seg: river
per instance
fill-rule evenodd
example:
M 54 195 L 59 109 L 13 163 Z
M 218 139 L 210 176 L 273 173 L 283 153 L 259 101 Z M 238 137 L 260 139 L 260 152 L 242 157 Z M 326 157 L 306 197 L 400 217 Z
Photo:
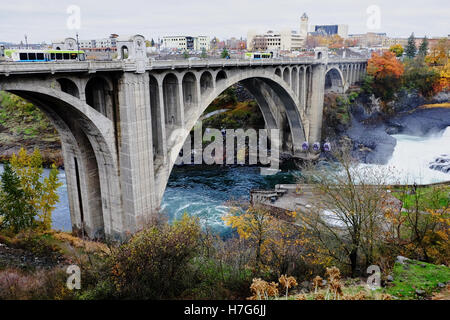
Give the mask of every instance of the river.
M 173 168 L 162 203 L 161 208 L 171 219 L 179 217 L 185 212 L 191 215 L 198 216 L 203 225 L 221 233 L 228 232 L 222 221 L 222 215 L 228 211 L 225 204 L 228 200 L 249 199 L 249 193 L 251 189 L 264 189 L 271 188 L 280 183 L 294 183 L 296 170 L 285 170 L 273 176 L 260 176 L 258 167 L 237 166 L 233 167 L 199 166 Z M 395 182 L 410 183 L 430 183 L 450 180 L 450 175 L 435 170 L 429 169 L 428 164 L 436 157 L 442 154 L 450 154 L 450 126 L 444 131 L 434 136 L 420 137 L 405 135 L 393 135 L 398 141 L 392 156 L 387 165 L 397 172 Z M 58 190 L 60 201 L 53 214 L 53 228 L 70 232 L 71 226 L 64 170 L 61 170 L 59 176 L 63 184 Z M 0 172 L 4 169 L 0 165 Z M 44 171 L 48 174 L 48 170 Z

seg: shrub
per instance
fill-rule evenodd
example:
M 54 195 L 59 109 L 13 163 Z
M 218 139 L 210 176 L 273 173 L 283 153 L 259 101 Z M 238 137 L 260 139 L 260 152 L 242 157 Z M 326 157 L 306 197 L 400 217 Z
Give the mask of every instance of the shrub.
M 417 89 L 423 96 L 428 97 L 432 96 L 438 92 L 440 88 L 439 84 L 440 80 L 440 73 L 436 70 L 426 65 L 422 57 L 418 57 L 418 58 L 405 61 L 405 72 L 403 78 L 404 85 L 409 89 Z
M 67 274 L 61 269 L 55 269 L 51 271 L 42 270 L 32 275 L 28 275 L 14 270 L 8 270 L 0 271 L 0 300 L 27 300 L 31 299 L 36 300 L 41 300 L 54 299 L 58 300 L 74 298 L 74 292 L 67 289 L 66 284 Z
M 199 251 L 200 226 L 198 220 L 184 215 L 182 219 L 173 223 L 173 225 L 166 224 L 161 226 L 153 226 L 134 235 L 129 242 L 121 246 L 111 259 L 112 266 L 111 273 L 113 282 L 120 297 L 135 299 L 168 299 L 177 297 L 188 288 L 188 278 L 193 274 L 190 263 Z

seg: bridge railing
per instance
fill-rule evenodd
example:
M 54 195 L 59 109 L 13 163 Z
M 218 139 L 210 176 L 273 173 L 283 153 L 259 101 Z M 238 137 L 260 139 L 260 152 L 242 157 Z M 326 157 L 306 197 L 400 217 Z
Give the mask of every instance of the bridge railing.
M 0 63 L 0 74 L 8 75 L 9 74 L 39 73 L 76 72 L 114 71 L 117 70 L 131 71 L 136 70 L 136 62 L 131 60 L 115 60 L 111 61 L 82 61 L 60 62 L 4 62 Z M 150 70 L 154 69 L 210 67 L 255 66 L 270 66 L 300 64 L 311 64 L 320 63 L 321 61 L 312 57 L 304 57 L 300 58 L 274 58 L 261 60 L 241 59 L 225 59 L 175 60 L 153 60 L 149 59 L 145 61 L 145 69 Z M 330 58 L 327 63 L 348 63 L 367 62 L 367 59 L 359 58 Z

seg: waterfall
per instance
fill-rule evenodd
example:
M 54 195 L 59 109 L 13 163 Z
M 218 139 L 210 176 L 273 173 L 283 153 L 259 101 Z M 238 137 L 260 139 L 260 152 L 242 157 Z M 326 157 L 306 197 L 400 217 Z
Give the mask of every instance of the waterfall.
M 389 167 L 396 172 L 401 183 L 415 183 L 422 184 L 446 181 L 450 180 L 450 175 L 436 170 L 430 169 L 429 164 L 437 157 L 444 154 L 450 155 L 450 127 L 447 127 L 442 133 L 424 137 L 419 137 L 407 135 L 392 135 L 398 141 L 392 156 L 387 165 Z

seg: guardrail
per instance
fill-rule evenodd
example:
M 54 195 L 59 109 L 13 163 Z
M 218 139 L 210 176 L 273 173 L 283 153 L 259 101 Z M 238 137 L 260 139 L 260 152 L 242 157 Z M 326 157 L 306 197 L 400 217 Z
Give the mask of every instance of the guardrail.
M 0 62 L 0 73 L 5 75 L 14 74 L 41 73 L 80 72 L 115 71 L 132 71 L 136 70 L 136 65 L 135 61 L 125 60 L 99 61 L 94 60 L 90 61 L 72 61 L 66 62 L 62 61 L 42 62 Z M 290 64 L 310 64 L 321 63 L 321 61 L 312 57 L 305 57 L 301 58 L 274 58 L 263 60 L 237 59 L 225 59 L 175 60 L 149 60 L 145 61 L 145 70 L 160 69 L 191 68 L 210 67 L 257 66 L 289 65 Z M 368 59 L 358 58 L 329 58 L 327 63 L 345 63 L 366 62 Z

